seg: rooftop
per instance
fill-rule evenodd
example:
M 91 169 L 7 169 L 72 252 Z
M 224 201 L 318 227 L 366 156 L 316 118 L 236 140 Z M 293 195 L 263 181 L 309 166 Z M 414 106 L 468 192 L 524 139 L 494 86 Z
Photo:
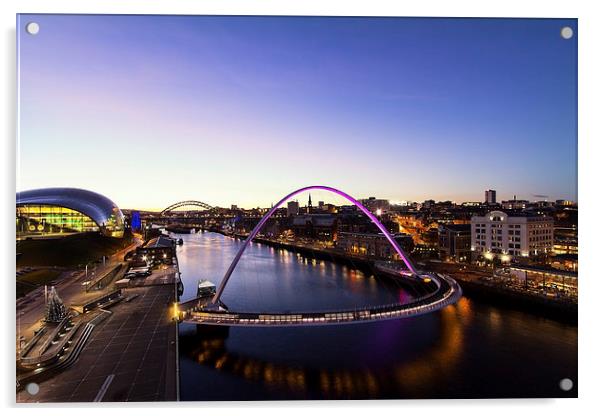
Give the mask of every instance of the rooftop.
M 156 248 L 167 247 L 165 248 L 173 247 L 174 243 L 173 239 L 169 237 L 164 235 L 160 235 L 160 236 L 151 239 L 144 244 L 144 248 Z
M 444 224 L 440 226 L 453 232 L 470 232 L 471 230 L 471 224 Z

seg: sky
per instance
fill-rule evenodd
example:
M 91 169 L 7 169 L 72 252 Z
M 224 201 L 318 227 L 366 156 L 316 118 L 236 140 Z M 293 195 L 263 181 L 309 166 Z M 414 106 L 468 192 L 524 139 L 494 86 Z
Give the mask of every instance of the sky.
M 577 21 L 573 19 L 461 19 L 172 16 L 19 15 L 18 22 L 19 121 L 17 191 L 54 186 L 85 188 L 106 195 L 122 208 L 161 209 L 177 201 L 195 199 L 214 206 L 267 207 L 291 191 L 309 185 L 330 185 L 358 198 L 373 196 L 397 201 L 450 200 L 458 202 L 484 200 L 485 189 L 497 189 L 499 199 L 541 199 L 533 195 L 547 195 L 549 199 L 577 199 Z M 24 30 L 27 22 L 39 23 L 39 34 L 31 35 Z M 570 26 L 576 35 L 568 40 L 560 36 L 561 27 Z M 338 201 L 319 195 L 312 200 Z

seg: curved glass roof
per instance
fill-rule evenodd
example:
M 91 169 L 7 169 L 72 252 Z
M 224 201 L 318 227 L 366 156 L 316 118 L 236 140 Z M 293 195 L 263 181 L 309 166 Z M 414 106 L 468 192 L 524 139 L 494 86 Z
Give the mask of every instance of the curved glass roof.
M 102 228 L 109 225 L 120 227 L 123 229 L 124 217 L 121 211 L 114 202 L 102 195 L 91 191 L 74 188 L 42 188 L 44 189 L 29 190 L 16 193 L 16 206 L 29 205 L 46 205 L 59 206 L 69 208 L 79 212 L 89 217 L 94 221 Z

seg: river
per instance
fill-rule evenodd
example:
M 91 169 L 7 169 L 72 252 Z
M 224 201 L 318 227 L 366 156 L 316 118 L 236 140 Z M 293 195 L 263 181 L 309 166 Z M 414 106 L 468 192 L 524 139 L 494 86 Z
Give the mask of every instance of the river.
M 186 401 L 221 400 L 346 399 L 544 397 L 577 397 L 577 326 L 515 310 L 493 306 L 464 296 L 457 304 L 437 312 L 415 318 L 337 326 L 277 328 L 202 327 L 186 324 L 180 325 L 180 398 Z M 411 300 L 413 295 L 393 281 L 376 277 L 350 267 L 304 257 L 295 253 L 255 243 L 249 246 L 226 287 L 222 299 L 231 310 L 271 312 L 325 310 L 381 304 Z M 218 284 L 242 242 L 214 233 L 178 235 L 185 241 L 177 250 L 184 287 L 183 301 L 195 297 L 198 279 L 208 279 Z M 559 381 L 565 378 L 573 379 L 574 388 L 567 393 L 559 388 Z

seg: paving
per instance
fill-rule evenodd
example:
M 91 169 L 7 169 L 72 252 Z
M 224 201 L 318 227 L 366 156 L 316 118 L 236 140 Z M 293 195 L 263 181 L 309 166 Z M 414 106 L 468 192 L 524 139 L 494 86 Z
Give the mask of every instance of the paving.
M 151 275 L 143 278 L 134 278 L 130 279 L 129 283 L 129 287 L 150 286 L 157 285 L 173 285 L 177 280 L 177 268 L 173 266 L 153 270 Z
M 177 362 L 176 325 L 172 318 L 172 307 L 174 300 L 174 285 L 150 286 L 125 290 L 125 296 L 139 295 L 129 302 L 122 301 L 111 308 L 112 315 L 96 327 L 77 361 L 70 367 L 44 381 L 39 382 L 39 392 L 33 396 L 24 390 L 17 392 L 17 402 L 51 402 L 172 401 L 177 399 L 176 360 Z
M 109 268 L 122 261 L 125 253 L 133 249 L 142 243 L 138 238 L 131 245 L 117 252 L 110 257 L 104 266 L 99 266 L 94 269 L 89 270 L 90 274 L 87 278 L 84 270 L 65 271 L 59 278 L 55 279 L 57 283 L 55 286 L 59 295 L 66 305 L 79 304 L 90 298 L 98 296 L 101 292 L 93 291 L 86 293 L 84 283 L 91 278 L 92 273 L 101 273 Z M 20 299 L 16 303 L 16 315 L 17 349 L 19 348 L 21 336 L 24 340 L 30 339 L 35 331 L 41 326 L 45 308 L 44 297 L 44 287 L 39 287 Z

